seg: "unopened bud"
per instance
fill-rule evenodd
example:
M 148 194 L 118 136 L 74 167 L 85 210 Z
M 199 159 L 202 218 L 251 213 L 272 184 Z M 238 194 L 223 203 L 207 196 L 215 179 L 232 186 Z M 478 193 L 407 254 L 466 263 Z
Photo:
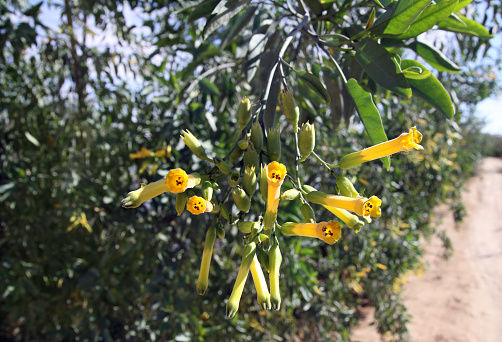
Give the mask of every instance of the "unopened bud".
M 271 301 L 272 309 L 276 310 L 280 310 L 281 301 L 279 281 L 280 275 L 280 266 L 282 262 L 282 255 L 279 248 L 279 246 L 277 243 L 272 246 L 268 256 L 269 262 L 269 273 L 270 289 Z
M 299 110 L 298 106 L 296 106 L 294 98 L 291 92 L 287 89 L 281 91 L 279 95 L 280 100 L 282 108 L 284 114 L 288 120 L 293 126 L 295 134 L 298 131 Z
M 176 196 L 176 201 L 175 208 L 176 206 L 177 215 L 180 216 L 184 210 L 186 205 L 187 200 L 187 196 L 185 192 L 181 193 L 178 193 Z
M 204 294 L 208 286 L 208 279 L 214 243 L 216 238 L 216 230 L 214 226 L 209 228 L 206 234 L 205 242 L 201 264 L 198 281 L 197 282 L 197 290 L 200 295 Z
M 260 193 L 262 198 L 266 203 L 268 196 L 268 184 L 267 175 L 268 173 L 267 169 L 267 165 L 263 165 L 262 163 L 260 174 Z
M 246 193 L 241 187 L 238 186 L 232 189 L 232 196 L 234 200 L 234 202 L 237 208 L 241 211 L 246 213 L 250 211 L 251 202 L 250 198 Z
M 232 167 L 232 166 L 228 161 L 215 158 L 214 162 L 215 160 L 216 165 L 221 172 L 225 175 L 226 175 L 230 174 Z
M 248 148 L 249 144 L 247 140 L 245 139 L 243 139 L 238 142 L 238 147 L 242 150 L 246 150 Z
M 242 156 L 244 151 L 239 148 L 236 148 L 231 152 L 230 157 L 230 162 L 233 164 L 237 163 Z
M 300 207 L 301 212 L 306 222 L 315 223 L 315 214 L 312 208 L 309 204 L 305 202 Z
M 184 142 L 189 149 L 198 157 L 204 160 L 209 161 L 210 161 L 205 152 L 200 141 L 189 131 L 186 130 L 182 131 L 183 135 L 181 137 Z
M 314 124 L 307 123 L 303 124 L 299 132 L 298 139 L 298 143 L 301 156 L 300 162 L 305 161 L 307 157 L 311 154 L 314 149 L 315 145 L 315 133 Z
M 229 178 L 229 184 L 231 187 L 235 187 L 239 184 L 240 180 L 240 174 L 237 172 L 232 172 Z
M 251 140 L 256 151 L 261 151 L 261 150 L 263 146 L 263 131 L 261 126 L 257 119 L 253 124 L 251 128 Z
M 244 154 L 244 165 L 247 166 L 254 166 L 256 171 L 259 167 L 259 155 L 256 151 L 256 150 L 252 148 L 248 148 Z
M 260 222 L 239 221 L 238 225 L 237 223 L 238 230 L 245 234 L 249 234 L 250 233 L 259 231 L 260 224 L 258 223 Z
M 280 161 L 281 153 L 281 149 L 280 132 L 278 128 L 274 128 L 267 131 L 267 150 L 269 158 L 272 161 Z
M 336 184 L 341 195 L 344 196 L 354 198 L 358 197 L 359 195 L 353 184 L 347 177 L 343 177 L 339 176 L 340 177 L 336 177 Z
M 281 195 L 281 199 L 291 201 L 289 200 L 294 200 L 299 197 L 300 193 L 297 189 L 290 189 L 286 191 Z
M 213 189 L 212 185 L 209 181 L 205 181 L 202 186 L 202 194 L 204 199 L 208 201 L 211 201 L 213 193 Z
M 243 187 L 247 194 L 248 194 L 251 198 L 256 190 L 257 179 L 255 166 L 246 166 L 244 172 L 242 182 Z
M 237 110 L 237 122 L 241 131 L 243 130 L 249 121 L 251 117 L 251 103 L 249 97 L 245 97 L 241 99 L 241 101 Z

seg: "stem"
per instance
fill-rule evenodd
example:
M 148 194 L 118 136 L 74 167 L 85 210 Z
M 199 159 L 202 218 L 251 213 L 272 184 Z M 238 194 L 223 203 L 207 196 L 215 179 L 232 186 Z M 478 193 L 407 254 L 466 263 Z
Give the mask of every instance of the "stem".
M 338 63 L 331 54 L 327 51 L 326 50 L 324 46 L 322 46 L 318 41 L 318 46 L 330 59 L 335 65 L 336 68 L 344 83 L 346 84 L 347 82 L 346 76 L 344 74 L 339 64 Z
M 332 169 L 318 154 L 313 151 L 312 151 L 311 155 L 312 155 L 327 169 L 330 173 L 335 174 L 335 170 Z

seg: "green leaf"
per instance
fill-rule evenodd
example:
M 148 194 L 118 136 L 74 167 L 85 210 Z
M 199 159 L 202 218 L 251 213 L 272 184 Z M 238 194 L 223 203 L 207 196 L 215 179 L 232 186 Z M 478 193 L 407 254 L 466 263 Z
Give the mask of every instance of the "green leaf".
M 443 86 L 437 79 L 437 78 L 429 72 L 429 77 L 422 79 L 417 79 L 409 78 L 408 80 L 413 90 L 413 94 L 421 97 L 444 114 L 447 118 L 451 119 L 455 113 L 455 109 L 449 94 Z M 423 65 L 413 60 L 402 60 L 400 65 L 404 68 L 420 67 L 423 70 L 427 70 Z
M 388 140 L 383 125 L 379 112 L 373 100 L 372 95 L 361 87 L 355 79 L 352 78 L 347 81 L 346 86 L 356 105 L 357 110 L 372 143 L 377 144 L 384 142 Z M 388 156 L 381 159 L 388 171 L 390 167 L 390 159 Z
M 382 46 L 372 39 L 366 38 L 356 45 L 357 52 L 355 57 L 364 70 L 372 79 L 383 87 L 406 97 L 411 97 L 411 90 L 402 72 L 398 63 L 396 63 L 395 58 Z
M 207 79 L 205 78 L 204 78 L 199 81 L 199 85 L 202 91 L 205 93 L 215 96 L 219 96 L 220 94 L 220 92 L 216 85 Z
M 229 28 L 227 33 L 226 31 L 225 37 L 222 43 L 222 49 L 224 49 L 233 39 L 250 21 L 254 16 L 255 13 L 258 8 L 257 6 L 249 6 L 243 14 L 238 16 L 233 24 Z
M 416 41 L 409 45 L 409 46 L 428 63 L 433 67 L 439 71 L 454 72 L 460 71 L 460 67 L 443 54 L 443 53 L 434 47 L 428 44 Z
M 326 88 L 320 80 L 320 79 L 311 73 L 310 73 L 306 71 L 296 71 L 297 74 L 301 80 L 302 80 L 313 90 L 328 104 L 330 103 L 330 98 Z
M 380 36 L 393 36 L 402 34 L 408 29 L 413 22 L 431 2 L 431 0 L 400 0 L 392 6 L 389 10 L 379 17 L 371 31 Z
M 431 5 L 424 9 L 424 10 L 403 34 L 399 35 L 398 38 L 402 39 L 406 39 L 414 37 L 420 34 L 429 30 L 440 21 L 446 19 L 455 9 L 458 4 L 458 0 L 443 0 L 439 2 Z
M 251 0 L 239 0 L 230 2 L 230 3 L 225 0 L 221 0 L 213 11 L 211 16 L 207 21 L 202 34 L 204 40 L 208 38 L 212 33 L 222 26 L 227 25 L 230 19 L 246 7 Z
M 417 66 L 412 66 L 405 69 L 403 69 L 403 73 L 407 79 L 413 79 L 417 80 L 420 79 L 424 79 L 430 76 L 431 72 L 429 70 L 421 68 Z
M 468 4 L 472 2 L 472 0 L 460 0 L 458 4 L 455 9 L 455 12 L 457 12 L 468 5 Z
M 493 37 L 486 28 L 482 25 L 474 21 L 463 16 L 457 14 L 458 17 L 463 21 L 464 25 L 453 18 L 451 16 L 442 21 L 438 23 L 438 29 L 449 31 L 467 34 L 479 37 L 485 39 L 491 38 Z

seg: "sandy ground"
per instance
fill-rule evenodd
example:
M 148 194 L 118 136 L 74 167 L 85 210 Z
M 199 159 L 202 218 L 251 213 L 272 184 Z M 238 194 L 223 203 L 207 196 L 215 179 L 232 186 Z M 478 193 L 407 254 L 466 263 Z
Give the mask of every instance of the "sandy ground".
M 485 158 L 478 169 L 478 174 L 469 181 L 461 199 L 467 211 L 467 217 L 456 227 L 452 216 L 445 207 L 439 207 L 435 214 L 442 219 L 438 231 L 444 230 L 451 239 L 454 249 L 453 255 L 446 261 L 442 256 L 444 250 L 441 242 L 437 237 L 425 243 L 425 255 L 424 260 L 426 269 L 422 276 L 411 276 L 404 288 L 403 299 L 412 317 L 408 326 L 411 340 L 417 342 L 470 342 L 474 341 L 493 342 L 502 341 L 502 217 L 498 216 L 502 214 L 502 159 Z M 355 329 L 352 340 L 364 342 L 380 340 L 375 328 L 369 325 L 373 320 L 373 310 L 366 308 L 366 316 L 359 327 Z

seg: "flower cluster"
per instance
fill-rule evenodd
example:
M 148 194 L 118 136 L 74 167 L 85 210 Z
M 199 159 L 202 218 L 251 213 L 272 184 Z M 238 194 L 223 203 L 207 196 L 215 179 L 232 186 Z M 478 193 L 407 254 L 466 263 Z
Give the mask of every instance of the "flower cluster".
M 280 268 L 282 260 L 279 241 L 280 236 L 296 236 L 316 238 L 331 245 L 340 240 L 345 226 L 357 233 L 364 225 L 381 216 L 382 201 L 375 195 L 361 196 L 352 183 L 338 172 L 336 178 L 337 191 L 326 193 L 301 182 L 298 172 L 299 163 L 303 162 L 312 154 L 324 167 L 344 169 L 354 168 L 362 163 L 381 158 L 401 151 L 420 150 L 422 136 L 415 127 L 392 140 L 343 156 L 337 164 L 328 165 L 315 152 L 315 130 L 313 124 L 305 123 L 298 128 L 299 112 L 290 90 L 280 93 L 280 101 L 287 119 L 293 126 L 296 153 L 294 178 L 289 176 L 286 165 L 281 162 L 281 147 L 280 130 L 276 128 L 264 131 L 249 98 L 242 99 L 236 112 L 236 119 L 239 132 L 234 145 L 225 158 L 211 157 L 206 153 L 201 142 L 189 131 L 183 131 L 182 139 L 195 156 L 213 165 L 204 172 L 187 174 L 183 169 L 173 169 L 162 179 L 130 192 L 121 202 L 124 208 L 136 208 L 148 200 L 165 192 L 176 195 L 176 210 L 179 216 L 186 210 L 195 216 L 210 212 L 216 214 L 214 222 L 207 230 L 197 286 L 198 293 L 203 295 L 208 287 L 210 266 L 216 237 L 224 238 L 224 223 L 237 226 L 244 235 L 244 244 L 241 251 L 242 259 L 227 305 L 227 317 L 233 317 L 237 312 L 249 272 L 253 280 L 259 305 L 265 310 L 273 309 L 279 310 L 281 305 L 280 284 Z M 280 199 L 297 203 L 304 218 L 303 222 L 277 222 Z M 333 220 L 316 222 L 314 204 L 323 207 L 333 214 Z M 255 221 L 244 221 L 246 214 L 262 205 L 261 215 Z M 281 193 L 281 188 L 285 182 L 292 188 Z M 258 185 L 262 203 L 255 193 Z M 213 196 L 213 191 L 222 191 L 220 195 Z M 262 267 L 268 272 L 268 283 Z M 228 209 L 233 199 L 234 210 Z M 140 155 L 147 155 L 147 151 L 142 151 Z

